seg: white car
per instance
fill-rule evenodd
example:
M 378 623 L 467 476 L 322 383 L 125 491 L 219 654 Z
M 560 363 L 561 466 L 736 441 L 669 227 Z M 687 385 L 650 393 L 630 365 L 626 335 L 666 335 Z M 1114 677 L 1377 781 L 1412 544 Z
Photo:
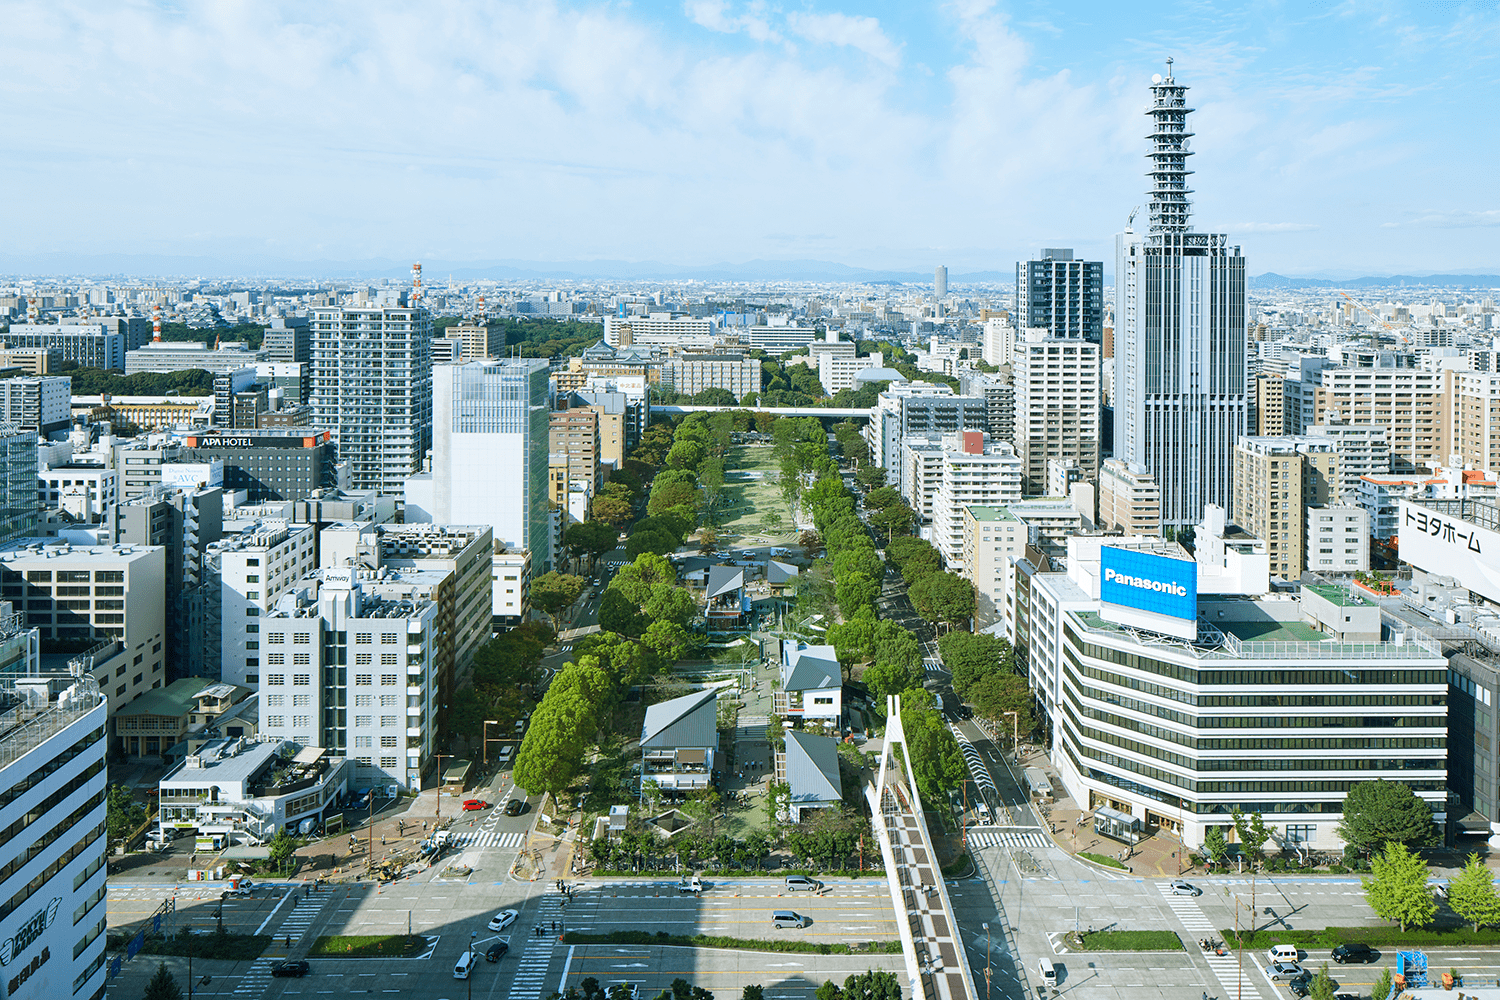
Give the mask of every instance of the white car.
M 490 931 L 499 931 L 503 930 L 515 922 L 518 916 L 518 911 L 514 909 L 508 909 L 498 913 L 489 922 L 487 926 Z

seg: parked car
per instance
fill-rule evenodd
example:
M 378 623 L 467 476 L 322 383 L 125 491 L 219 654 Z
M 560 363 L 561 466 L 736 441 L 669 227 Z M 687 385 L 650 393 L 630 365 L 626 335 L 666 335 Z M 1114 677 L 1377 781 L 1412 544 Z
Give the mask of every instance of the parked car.
M 788 891 L 795 891 L 802 890 L 815 891 L 823 888 L 823 883 L 810 877 L 793 875 L 785 878 L 785 886 Z
M 476 811 L 488 808 L 489 804 L 483 800 L 477 799 L 468 799 L 463 802 L 463 810 L 468 811 Z
M 526 807 L 526 800 L 518 798 L 512 798 L 506 804 L 504 810 L 505 815 L 510 816 L 517 816 L 524 812 Z
M 492 943 L 485 952 L 485 957 L 488 962 L 498 962 L 508 951 L 508 944 L 502 941 Z
M 487 926 L 490 931 L 500 931 L 514 923 L 518 916 L 518 911 L 514 909 L 508 909 L 498 913 L 489 922 Z
M 1341 964 L 1348 962 L 1363 963 L 1373 962 L 1377 960 L 1379 954 L 1365 944 L 1359 943 L 1347 943 L 1332 949 L 1331 956 L 1334 961 Z
M 1170 891 L 1172 895 L 1200 896 L 1202 892 L 1201 888 L 1195 886 L 1190 883 L 1183 880 L 1173 880 L 1170 885 Z
M 274 977 L 288 977 L 299 978 L 306 975 L 311 970 L 308 961 L 298 960 L 286 960 L 273 966 L 271 972 Z
M 1295 963 L 1276 962 L 1265 969 L 1266 976 L 1273 981 L 1296 979 L 1302 977 L 1304 972 L 1301 966 Z

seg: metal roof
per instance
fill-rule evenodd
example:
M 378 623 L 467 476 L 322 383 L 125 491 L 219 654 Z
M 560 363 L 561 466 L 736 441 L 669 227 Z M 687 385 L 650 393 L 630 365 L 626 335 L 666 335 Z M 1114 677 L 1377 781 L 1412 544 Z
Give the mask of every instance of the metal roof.
M 792 803 L 805 804 L 842 801 L 842 788 L 838 761 L 837 740 L 789 729 L 786 733 L 786 775 Z
M 712 747 L 717 745 L 717 713 L 716 709 L 717 689 L 710 688 L 647 707 L 641 738 L 641 747 Z

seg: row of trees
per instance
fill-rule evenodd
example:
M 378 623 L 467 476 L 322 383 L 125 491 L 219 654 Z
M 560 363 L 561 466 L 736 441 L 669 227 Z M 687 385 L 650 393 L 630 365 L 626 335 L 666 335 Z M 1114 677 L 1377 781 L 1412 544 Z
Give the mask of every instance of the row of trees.
M 868 970 L 862 974 L 852 974 L 846 977 L 842 986 L 829 979 L 815 991 L 816 1000 L 902 1000 L 900 978 L 892 972 Z M 566 993 L 551 993 L 547 1000 L 632 1000 L 634 985 L 627 982 L 618 983 L 606 990 L 594 976 L 583 978 L 578 987 L 570 987 Z M 693 986 L 681 977 L 673 980 L 668 989 L 661 990 L 652 1000 L 714 1000 L 714 994 L 705 988 Z M 751 984 L 742 988 L 739 1000 L 766 1000 L 763 985 Z M 148 1000 L 180 1000 L 180 989 L 176 995 L 148 996 Z
M 990 634 L 952 631 L 939 638 L 939 647 L 944 664 L 951 674 L 954 691 L 982 717 L 1007 723 L 1004 727 L 1025 736 L 1036 727 L 1037 721 L 1033 713 L 1033 701 L 1027 681 L 1021 674 L 1015 651 L 1007 639 Z M 1016 713 L 1013 721 L 1008 713 Z
M 972 619 L 975 613 L 976 596 L 972 583 L 960 576 L 942 570 L 942 557 L 931 544 L 920 538 L 904 536 L 893 539 L 886 549 L 887 559 L 895 565 L 907 585 L 907 593 L 915 610 L 926 620 L 952 627 L 960 626 Z

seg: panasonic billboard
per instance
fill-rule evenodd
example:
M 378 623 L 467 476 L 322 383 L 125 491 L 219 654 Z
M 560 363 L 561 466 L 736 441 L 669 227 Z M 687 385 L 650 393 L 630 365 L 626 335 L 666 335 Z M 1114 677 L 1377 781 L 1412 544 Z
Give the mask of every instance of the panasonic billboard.
M 1197 565 L 1195 561 L 1168 557 L 1138 550 L 1101 546 L 1100 581 L 1101 616 L 1110 621 L 1191 640 L 1197 637 Z

